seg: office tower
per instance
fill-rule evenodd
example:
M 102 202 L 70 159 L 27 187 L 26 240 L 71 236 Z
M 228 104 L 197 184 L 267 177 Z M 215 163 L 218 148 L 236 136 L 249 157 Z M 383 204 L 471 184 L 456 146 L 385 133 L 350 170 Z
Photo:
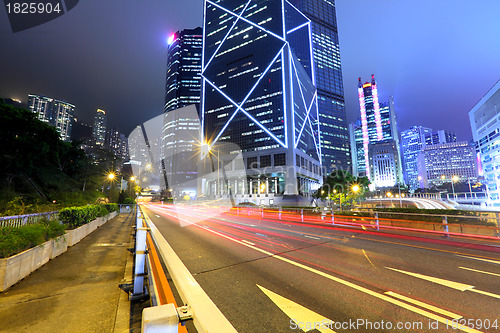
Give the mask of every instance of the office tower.
M 31 111 L 36 113 L 39 120 L 43 121 L 55 127 L 63 141 L 70 141 L 73 120 L 75 108 L 75 106 L 67 102 L 40 95 L 28 94 L 28 106 Z
M 96 114 L 94 119 L 94 123 L 93 128 L 92 137 L 95 141 L 96 144 L 102 146 L 105 144 L 106 132 L 106 126 L 107 120 L 106 113 L 105 111 L 101 109 L 97 109 Z
M 457 141 L 455 133 L 450 131 L 444 130 L 440 130 L 430 133 L 426 133 L 424 134 L 425 138 L 425 145 L 434 145 L 438 144 L 455 142 Z
M 334 170 L 339 169 L 347 170 L 351 165 L 351 152 L 349 148 L 349 138 L 344 105 L 344 94 L 337 24 L 335 1 L 314 1 L 293 0 L 289 2 L 311 20 L 311 28 L 312 46 L 315 70 L 315 84 L 317 89 L 321 142 L 321 147 L 323 166 L 326 170 L 327 174 Z
M 242 152 L 248 169 L 246 177 L 232 187 L 231 191 L 239 195 L 268 195 L 309 194 L 319 186 L 322 180 L 318 114 L 314 70 L 311 45 L 311 21 L 287 1 L 233 2 L 217 2 L 205 0 L 203 69 L 202 74 L 202 141 L 210 146 L 212 152 L 217 152 L 223 162 L 238 150 Z M 211 185 L 208 179 L 203 190 L 225 187 L 217 193 L 228 193 L 229 186 L 225 184 Z
M 398 159 L 399 151 L 398 146 L 395 140 L 387 139 L 369 145 L 369 150 L 368 154 L 370 163 L 370 179 L 372 183 L 377 188 L 392 187 L 398 184 L 399 174 L 401 167 L 399 164 L 399 157 Z
M 471 110 L 469 114 L 470 121 L 474 142 L 475 140 L 477 157 L 480 162 L 479 174 L 484 177 L 485 183 L 489 200 L 491 200 L 491 204 L 495 206 L 500 206 L 500 172 L 498 168 L 500 164 L 500 114 L 499 110 L 500 100 L 500 79 L 481 99 Z
M 372 174 L 369 156 L 369 146 L 381 143 L 385 145 L 387 142 L 392 140 L 396 146 L 397 153 L 393 162 L 397 169 L 397 175 L 396 184 L 403 184 L 401 156 L 399 146 L 399 137 L 394 106 L 394 102 L 391 96 L 387 102 L 382 103 L 379 101 L 377 85 L 373 74 L 370 82 L 362 83 L 360 77 L 358 85 L 358 94 L 360 106 L 361 124 L 357 126 L 352 126 L 354 133 L 349 135 L 358 139 L 356 146 L 351 146 L 352 154 L 356 154 L 357 166 L 352 168 L 357 171 L 357 176 L 367 176 L 371 179 Z M 385 177 L 391 177 L 389 174 Z M 359 141 L 362 140 L 362 145 Z
M 418 154 L 417 161 L 419 188 L 428 188 L 437 186 L 454 181 L 463 182 L 463 181 L 473 183 L 477 181 L 478 171 L 476 160 L 475 148 L 468 142 L 462 141 L 460 142 L 445 143 L 436 145 L 425 146 L 422 151 Z
M 432 134 L 432 129 L 420 126 L 414 126 L 409 129 L 401 132 L 401 143 L 403 159 L 403 165 L 405 181 L 411 191 L 413 191 L 419 187 L 418 177 L 417 160 L 418 155 L 425 146 L 425 136 L 428 134 Z
M 351 152 L 352 164 L 352 174 L 357 177 L 362 177 L 366 176 L 365 159 L 363 147 L 363 139 L 361 121 L 359 120 L 355 123 L 349 124 L 349 131 Z
M 165 97 L 164 112 L 166 112 L 192 104 L 200 104 L 201 78 L 202 34 L 202 27 L 192 29 L 186 29 L 175 33 L 171 35 L 168 42 L 169 46 L 166 77 Z
M 107 131 L 106 140 L 106 145 L 115 155 L 117 157 L 123 161 L 127 159 L 128 151 L 128 145 L 126 136 L 122 133 L 116 128 L 112 128 Z

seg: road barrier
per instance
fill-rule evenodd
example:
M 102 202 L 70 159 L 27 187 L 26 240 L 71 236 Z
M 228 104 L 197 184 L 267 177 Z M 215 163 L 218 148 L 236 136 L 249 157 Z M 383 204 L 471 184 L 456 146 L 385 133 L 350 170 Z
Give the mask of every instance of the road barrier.
M 49 212 L 30 214 L 11 216 L 0 217 L 0 227 L 20 227 L 26 225 L 39 223 L 40 220 L 45 218 L 48 220 L 54 220 L 58 218 L 59 211 L 52 211 L 54 212 Z
M 422 214 L 379 211 L 375 212 L 331 211 L 297 208 L 262 209 L 258 207 L 233 208 L 227 207 L 228 214 L 243 215 L 262 218 L 294 222 L 317 223 L 351 227 L 355 226 L 369 228 L 376 230 L 398 230 L 437 234 L 447 237 L 453 236 L 492 240 L 500 240 L 500 216 L 499 212 L 483 213 L 479 216 L 441 215 Z M 490 226 L 471 223 L 466 222 L 480 221 L 484 223 L 489 223 Z M 424 220 L 433 218 L 435 222 Z M 327 221 L 330 216 L 332 221 Z
M 139 297 L 148 294 L 151 299 L 152 306 L 143 310 L 142 321 L 142 332 L 187 332 L 182 323 L 191 319 L 197 331 L 201 333 L 206 332 L 237 332 L 234 328 L 206 294 L 173 250 L 154 224 L 140 206 L 137 212 L 136 236 L 138 237 L 136 241 L 134 280 L 134 291 L 132 297 Z M 184 305 L 179 307 L 176 303 L 167 280 L 166 274 L 161 264 L 164 264 Z M 148 278 L 147 283 L 142 285 L 144 277 Z M 141 268 L 146 267 L 145 271 L 141 274 Z M 145 233 L 145 246 L 142 240 Z M 142 254 L 145 260 L 141 259 Z

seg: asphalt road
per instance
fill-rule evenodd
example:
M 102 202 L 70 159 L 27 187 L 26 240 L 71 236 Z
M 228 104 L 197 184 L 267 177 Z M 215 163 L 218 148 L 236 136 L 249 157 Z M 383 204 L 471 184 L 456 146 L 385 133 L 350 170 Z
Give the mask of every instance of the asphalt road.
M 500 332 L 500 246 L 490 242 L 488 246 L 451 241 L 445 239 L 389 234 L 374 231 L 320 224 L 292 222 L 293 216 L 283 216 L 281 221 L 275 216 L 268 217 L 242 209 L 238 212 L 225 212 L 215 208 L 203 207 L 148 205 L 145 211 L 202 287 L 236 329 L 240 332 L 298 332 L 302 331 L 325 332 Z

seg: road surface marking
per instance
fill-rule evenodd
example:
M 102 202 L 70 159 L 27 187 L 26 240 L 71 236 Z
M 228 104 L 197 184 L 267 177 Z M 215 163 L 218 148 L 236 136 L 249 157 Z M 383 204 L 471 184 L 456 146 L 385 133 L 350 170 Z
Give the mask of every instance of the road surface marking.
M 241 241 L 246 243 L 250 245 L 254 245 L 256 244 L 245 240 L 241 240 Z
M 458 256 L 466 258 L 478 260 L 492 263 L 499 264 L 500 264 L 500 261 L 486 259 L 475 257 L 460 255 L 458 255 Z
M 154 215 L 158 218 L 160 218 L 160 216 L 158 215 Z
M 406 309 L 408 310 L 444 324 L 449 324 L 449 319 L 434 314 L 403 302 L 383 294 L 371 290 L 339 278 L 316 269 L 272 253 L 254 246 L 250 245 L 214 230 L 206 229 L 208 231 L 234 242 L 250 248 L 267 255 L 270 257 L 283 261 L 321 276 L 361 292 L 375 297 Z M 465 326 L 458 328 L 465 332 L 480 333 L 482 332 Z
M 500 295 L 495 294 L 488 292 L 480 290 L 474 289 L 471 290 L 471 291 L 481 294 L 492 297 L 499 299 L 500 299 Z
M 372 266 L 375 267 L 375 266 L 369 258 L 366 253 L 364 249 L 362 249 L 362 251 L 365 257 Z
M 415 277 L 429 281 L 434 283 L 439 284 L 455 289 L 462 291 L 470 290 L 471 289 L 475 286 L 460 283 L 447 280 L 415 273 L 405 271 L 392 268 L 388 267 L 385 268 L 395 271 Z
M 497 276 L 500 276 L 500 274 L 494 273 L 478 270 L 465 267 L 458 267 L 461 269 L 477 272 L 481 273 L 486 274 Z
M 306 235 L 303 236 L 311 239 L 320 240 L 320 238 Z
M 445 310 L 428 304 L 396 293 L 391 291 L 388 291 L 384 293 L 391 296 L 416 305 L 427 309 L 436 312 L 454 319 L 458 319 L 462 318 L 462 316 Z
M 336 333 L 326 327 L 333 325 L 333 321 L 303 306 L 288 299 L 265 288 L 257 284 L 261 291 L 265 293 L 271 300 L 277 306 L 301 328 L 305 333 L 314 330 L 325 333 L 330 332 Z

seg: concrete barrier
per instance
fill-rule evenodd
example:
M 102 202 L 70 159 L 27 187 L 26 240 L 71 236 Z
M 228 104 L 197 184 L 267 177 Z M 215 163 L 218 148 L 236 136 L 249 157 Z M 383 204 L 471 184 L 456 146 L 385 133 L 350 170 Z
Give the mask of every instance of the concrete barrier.
M 58 256 L 67 251 L 68 246 L 73 246 L 97 228 L 116 216 L 118 212 L 114 212 L 103 217 L 92 221 L 76 229 L 67 231 L 65 235 L 50 240 L 33 248 L 27 250 L 7 258 L 0 259 L 0 292 L 4 291 L 45 264 L 50 260 Z

